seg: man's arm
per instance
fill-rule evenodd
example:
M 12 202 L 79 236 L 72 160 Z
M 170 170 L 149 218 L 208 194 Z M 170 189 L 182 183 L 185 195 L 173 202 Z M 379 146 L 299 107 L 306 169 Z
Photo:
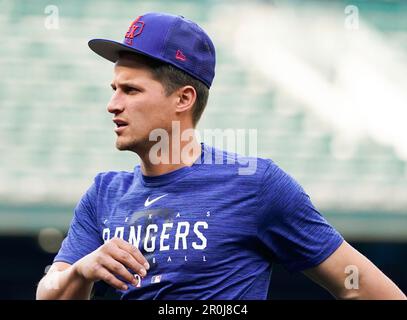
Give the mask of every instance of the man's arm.
M 89 299 L 94 282 L 102 280 L 118 290 L 127 290 L 128 287 L 126 282 L 137 286 L 137 281 L 133 274 L 136 273 L 145 278 L 149 266 L 148 262 L 138 249 L 122 239 L 114 238 L 97 249 L 71 265 L 63 262 L 55 262 L 52 266 L 47 274 L 40 282 L 37 289 L 37 299 Z M 118 276 L 124 280 L 119 280 Z M 132 273 L 127 269 L 131 269 Z
M 403 300 L 407 299 L 406 295 L 384 274 L 371 262 L 365 257 L 345 241 L 334 253 L 318 266 L 302 271 L 305 275 L 328 290 L 334 296 L 338 299 L 380 299 Z M 351 277 L 353 281 L 349 281 Z
M 93 281 L 86 281 L 77 273 L 72 265 L 62 262 L 55 262 L 51 267 L 46 275 L 42 279 L 38 285 L 37 292 L 37 299 L 45 300 L 56 299 L 66 299 L 89 300 L 93 285 Z

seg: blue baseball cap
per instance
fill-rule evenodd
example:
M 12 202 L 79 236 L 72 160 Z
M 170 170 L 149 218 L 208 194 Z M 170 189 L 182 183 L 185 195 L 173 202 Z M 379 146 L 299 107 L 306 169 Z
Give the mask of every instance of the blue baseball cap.
M 122 43 L 106 39 L 93 39 L 88 42 L 89 48 L 99 55 L 113 62 L 117 61 L 120 53 L 128 52 L 140 54 L 172 65 L 204 83 L 208 88 L 211 86 L 215 73 L 215 49 L 211 40 L 204 30 L 195 23 L 181 16 L 164 13 L 154 13 L 147 13 L 136 18 L 129 27 Z

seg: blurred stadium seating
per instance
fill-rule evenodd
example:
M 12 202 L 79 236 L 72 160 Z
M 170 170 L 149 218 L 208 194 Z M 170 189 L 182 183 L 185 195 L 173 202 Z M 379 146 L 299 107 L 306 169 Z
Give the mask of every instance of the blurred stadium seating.
M 98 172 L 113 170 L 132 170 L 138 160 L 134 154 L 115 151 L 112 116 L 105 111 L 110 95 L 112 65 L 90 51 L 86 42 L 92 37 L 107 37 L 121 39 L 129 24 L 136 15 L 150 11 L 164 11 L 183 15 L 197 22 L 205 28 L 214 40 L 217 50 L 217 71 L 208 106 L 198 128 L 237 128 L 258 130 L 258 155 L 272 159 L 299 181 L 328 220 L 351 241 L 407 241 L 407 174 L 406 129 L 401 125 L 407 112 L 396 108 L 406 106 L 407 81 L 403 77 L 407 68 L 407 3 L 402 1 L 352 1 L 359 8 L 360 22 L 359 30 L 350 31 L 344 28 L 346 2 L 300 1 L 238 1 L 106 1 L 57 0 L 52 2 L 59 10 L 59 29 L 44 28 L 48 1 L 1 0 L 0 5 L 0 31 L 2 42 L 0 52 L 0 236 L 37 236 L 45 227 L 66 232 L 76 202 Z M 361 60 L 365 69 L 351 69 Z M 59 239 L 58 233 L 49 233 Z

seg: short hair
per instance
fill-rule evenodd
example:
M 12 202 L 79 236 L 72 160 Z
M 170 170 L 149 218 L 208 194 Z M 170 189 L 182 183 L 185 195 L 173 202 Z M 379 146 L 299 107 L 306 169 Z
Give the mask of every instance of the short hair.
M 131 57 L 135 58 L 148 68 L 151 72 L 154 78 L 162 84 L 167 95 L 171 95 L 176 90 L 187 85 L 194 87 L 196 94 L 196 100 L 193 106 L 192 119 L 194 128 L 200 119 L 207 104 L 209 93 L 209 88 L 201 81 L 191 76 L 187 73 L 167 63 L 139 54 L 124 52 L 119 53 L 119 57 Z

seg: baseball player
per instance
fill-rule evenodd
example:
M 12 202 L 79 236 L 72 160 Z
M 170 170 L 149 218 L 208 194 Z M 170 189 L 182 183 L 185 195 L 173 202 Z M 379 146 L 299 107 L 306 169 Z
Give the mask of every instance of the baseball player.
M 229 153 L 202 143 L 193 134 L 183 140 L 183 133 L 193 131 L 204 110 L 215 72 L 215 48 L 210 38 L 197 24 L 181 16 L 159 13 L 147 13 L 136 18 L 129 27 L 122 42 L 100 39 L 89 40 L 89 47 L 100 56 L 114 62 L 111 99 L 107 107 L 114 120 L 117 149 L 135 152 L 141 160 L 132 172 L 106 172 L 98 174 L 78 203 L 68 233 L 47 275 L 40 281 L 37 291 L 37 299 L 89 299 L 95 282 L 102 280 L 117 291 L 123 299 L 266 299 L 270 281 L 272 263 L 279 263 L 292 272 L 302 272 L 328 290 L 335 297 L 341 299 L 407 299 L 400 289 L 364 256 L 351 247 L 314 207 L 309 197 L 298 183 L 269 159 L 251 158 Z M 256 170 L 251 174 L 240 174 L 239 167 L 251 161 L 256 161 Z M 348 266 L 353 266 L 356 277 L 352 285 L 347 285 Z

